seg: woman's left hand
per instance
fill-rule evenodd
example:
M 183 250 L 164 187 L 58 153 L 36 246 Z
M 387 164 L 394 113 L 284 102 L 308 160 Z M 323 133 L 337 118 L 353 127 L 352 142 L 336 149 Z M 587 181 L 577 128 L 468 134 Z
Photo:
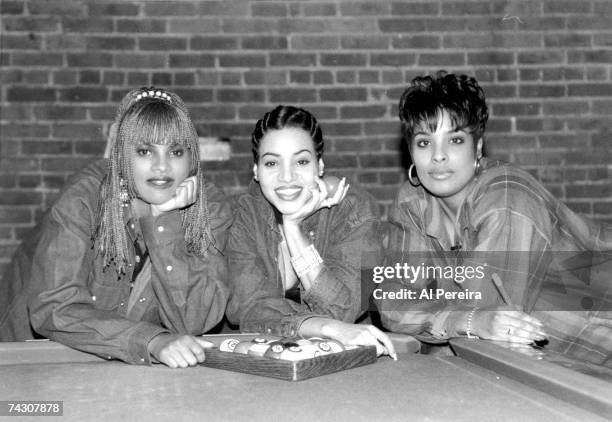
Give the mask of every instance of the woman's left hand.
M 298 224 L 303 220 L 318 210 L 325 207 L 330 208 L 340 203 L 345 197 L 349 189 L 350 185 L 346 184 L 346 177 L 340 181 L 334 194 L 330 196 L 325 182 L 321 178 L 315 178 L 316 186 L 303 190 L 297 200 L 302 201 L 303 205 L 295 213 L 283 215 L 283 224 L 289 223 Z
M 164 203 L 157 205 L 151 205 L 151 211 L 153 216 L 158 216 L 165 212 L 171 211 L 177 209 L 181 209 L 193 204 L 197 200 L 198 184 L 197 176 L 192 176 L 185 179 L 176 189 L 174 196 Z

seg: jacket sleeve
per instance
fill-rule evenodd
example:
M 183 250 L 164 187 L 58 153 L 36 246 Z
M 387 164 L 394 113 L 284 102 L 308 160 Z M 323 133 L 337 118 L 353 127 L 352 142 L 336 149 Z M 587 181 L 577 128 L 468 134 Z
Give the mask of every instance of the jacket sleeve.
M 351 227 L 348 231 L 341 227 L 334 227 L 338 232 L 329 243 L 325 251 L 320 252 L 324 261 L 324 267 L 309 291 L 303 294 L 303 304 L 279 296 L 279 288 L 276 284 L 278 270 L 276 265 L 266 265 L 266 261 L 261 255 L 258 239 L 255 210 L 246 206 L 241 206 L 237 211 L 235 220 L 230 232 L 228 251 L 232 295 L 228 307 L 227 315 L 230 321 L 240 324 L 241 332 L 265 332 L 285 336 L 292 336 L 297 334 L 301 324 L 304 320 L 315 316 L 339 319 L 353 322 L 361 311 L 361 267 L 381 258 L 382 252 L 379 234 L 375 229 L 378 220 L 373 216 L 360 220 L 354 215 L 343 221 Z M 362 262 L 362 253 L 368 258 Z
M 93 305 L 96 300 L 88 288 L 87 281 L 94 268 L 95 251 L 91 248 L 91 238 L 96 214 L 95 197 L 100 184 L 84 177 L 66 190 L 46 216 L 41 228 L 43 232 L 33 255 L 32 272 L 30 283 L 29 302 L 30 316 L 33 328 L 43 336 L 77 349 L 96 354 L 105 358 L 114 358 L 137 364 L 150 363 L 147 345 L 152 337 L 168 330 L 147 322 L 129 320 L 112 311 Z
M 414 279 L 401 278 L 394 272 L 390 275 L 380 271 L 377 275 L 373 292 L 374 303 L 378 308 L 383 326 L 391 331 L 413 335 L 421 340 L 436 343 L 446 342 L 447 338 L 441 333 L 433 334 L 432 332 L 436 318 L 445 318 L 448 304 L 443 301 L 436 301 L 421 297 L 421 292 L 428 289 L 432 286 L 430 280 L 423 277 Z M 389 212 L 388 233 L 388 243 L 386 247 L 384 268 L 395 268 L 396 264 L 415 262 L 414 258 L 418 252 L 422 256 L 428 249 L 427 241 L 412 221 L 409 214 L 405 212 L 396 199 Z M 414 298 L 406 298 L 401 294 L 407 291 L 414 292 Z
M 119 313 L 113 305 L 118 299 L 121 289 L 102 285 L 92 278 L 96 273 L 96 253 L 90 245 L 96 219 L 96 194 L 100 185 L 87 180 L 81 180 L 67 190 L 49 212 L 43 225 L 41 239 L 34 254 L 29 305 L 32 324 L 36 331 L 49 338 L 80 350 L 96 354 L 105 358 L 113 358 L 136 364 L 150 364 L 147 345 L 154 336 L 164 332 L 200 333 L 220 320 L 227 296 L 227 290 L 224 285 L 226 266 L 218 250 L 210 252 L 210 266 L 201 258 L 186 253 L 178 217 L 172 213 L 160 216 L 157 226 L 154 221 L 143 221 L 143 234 L 151 255 L 152 269 L 151 284 L 158 301 L 157 306 L 164 326 L 144 321 L 132 320 Z M 226 208 L 213 226 L 218 248 L 222 250 L 229 212 Z M 165 276 L 174 268 L 191 278 L 178 279 Z M 88 282 L 94 283 L 101 298 L 92 295 Z M 159 231 L 158 226 L 168 225 L 169 231 Z M 105 271 L 114 272 L 112 267 Z
M 239 324 L 241 332 L 250 332 L 271 333 L 282 336 L 293 336 L 297 334 L 299 327 L 303 320 L 313 316 L 312 312 L 305 306 L 279 296 L 278 289 L 275 282 L 276 276 L 272 268 L 267 268 L 264 258 L 260 254 L 262 245 L 257 240 L 257 226 L 254 221 L 257 217 L 253 209 L 242 203 L 236 211 L 234 222 L 230 230 L 227 250 L 229 265 L 229 277 L 231 293 L 226 314 L 230 323 Z
M 463 265 L 483 266 L 484 276 L 472 289 L 482 293 L 482 300 L 475 304 L 468 304 L 464 301 L 426 298 L 422 300 L 397 300 L 389 299 L 377 301 L 383 323 L 388 329 L 417 336 L 424 341 L 435 343 L 444 341 L 458 334 L 449 331 L 449 322 L 458 317 L 457 312 L 464 312 L 476 306 L 481 307 L 504 305 L 504 301 L 491 279 L 492 273 L 498 273 L 514 303 L 526 309 L 536 300 L 539 289 L 549 263 L 546 252 L 550 246 L 549 239 L 550 228 L 545 208 L 526 197 L 521 197 L 518 192 L 510 193 L 504 190 L 497 192 L 487 192 L 479 199 L 470 214 L 473 220 L 469 222 L 475 234 L 468 260 Z M 412 223 L 409 215 L 396 204 L 393 210 L 392 227 L 387 257 L 390 261 L 386 265 L 394 265 L 394 260 L 407 260 L 410 251 L 422 251 L 429 248 L 433 255 L 437 253 L 427 246 L 429 241 Z M 412 283 L 396 279 L 384 281 L 384 291 L 397 292 L 402 288 L 414 290 L 418 293 L 432 285 L 430 280 L 421 278 Z
M 214 241 L 208 248 L 206 258 L 188 252 L 184 239 L 184 230 L 181 226 L 181 214 L 177 211 L 162 214 L 156 218 L 151 216 L 141 219 L 141 226 L 151 263 L 151 281 L 153 290 L 159 305 L 159 313 L 162 325 L 173 332 L 200 335 L 214 327 L 223 317 L 229 293 L 227 283 L 227 260 L 224 254 L 227 240 L 227 232 L 232 220 L 230 206 L 222 193 L 211 184 L 206 184 L 205 189 L 207 196 L 209 220 Z
M 361 290 L 369 285 L 368 275 L 373 267 L 382 263 L 383 253 L 380 221 L 376 203 L 367 195 L 358 199 L 354 197 L 345 198 L 342 209 L 331 216 L 333 229 L 329 236 L 330 240 L 321 253 L 323 260 L 323 267 L 310 289 L 303 294 L 303 301 L 315 312 L 326 315 L 331 318 L 353 323 L 369 306 L 367 290 Z

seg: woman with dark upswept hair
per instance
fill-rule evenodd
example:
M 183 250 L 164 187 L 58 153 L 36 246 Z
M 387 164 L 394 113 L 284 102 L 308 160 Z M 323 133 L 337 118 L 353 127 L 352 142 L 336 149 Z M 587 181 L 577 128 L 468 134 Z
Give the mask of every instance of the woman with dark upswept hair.
M 324 138 L 316 118 L 306 110 L 297 107 L 281 105 L 268 112 L 256 124 L 252 135 L 254 180 L 246 193 L 239 198 L 228 245 L 231 293 L 227 314 L 230 321 L 239 325 L 243 332 L 270 333 L 286 337 L 325 337 L 338 340 L 345 344 L 376 345 L 379 354 L 396 355 L 388 337 L 374 326 L 353 324 L 369 304 L 361 301 L 361 271 L 372 267 L 383 257 L 379 226 L 378 206 L 372 197 L 362 190 L 347 185 L 345 179 L 330 184 L 331 178 L 324 178 L 323 146 Z
M 0 339 L 4 341 L 24 340 L 39 335 L 106 358 L 141 364 L 157 360 L 171 367 L 194 365 L 204 359 L 204 348 L 210 344 L 196 337 L 214 327 L 223 316 L 228 294 L 226 283 L 227 263 L 222 253 L 231 219 L 231 211 L 223 195 L 204 177 L 200 166 L 198 137 L 185 105 L 177 95 L 159 88 L 143 88 L 129 92 L 121 102 L 112 128 L 110 158 L 94 163 L 75 176 L 17 252 L 4 277 L 2 300 L 7 302 L 0 317 Z
M 472 76 L 450 74 L 442 71 L 434 75 L 415 78 L 402 95 L 399 106 L 399 114 L 412 161 L 408 174 L 409 180 L 401 188 L 389 213 L 390 237 L 387 255 L 388 266 L 403 263 L 452 271 L 423 274 L 412 280 L 393 279 L 381 284 L 389 293 L 406 289 L 444 294 L 405 300 L 378 300 L 383 325 L 390 330 L 415 335 L 425 342 L 443 344 L 450 338 L 463 336 L 523 344 L 535 343 L 595 363 L 612 365 L 612 286 L 610 282 L 612 239 L 612 228 L 597 224 L 573 212 L 526 172 L 510 164 L 484 157 L 484 135 L 488 114 L 484 92 Z

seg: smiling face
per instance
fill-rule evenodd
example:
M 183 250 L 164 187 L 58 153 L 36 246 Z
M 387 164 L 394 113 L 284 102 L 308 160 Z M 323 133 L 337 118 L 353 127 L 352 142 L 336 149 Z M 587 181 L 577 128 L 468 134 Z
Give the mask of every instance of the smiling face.
M 314 148 L 314 144 L 309 134 L 303 129 L 291 127 L 269 130 L 260 141 L 258 151 L 258 159 L 253 169 L 256 178 L 259 182 L 264 197 L 282 214 L 291 214 L 297 211 L 303 204 L 297 200 L 304 189 L 315 187 L 320 168 L 322 170 L 323 163 L 321 159 L 317 160 Z
M 159 205 L 172 198 L 178 185 L 186 179 L 189 175 L 191 163 L 191 151 L 184 146 L 175 144 L 164 145 L 139 143 L 135 145 L 131 160 L 131 165 L 134 185 L 138 198 L 149 204 Z
M 467 193 L 467 187 L 475 175 L 475 160 L 482 156 L 482 138 L 475 141 L 471 133 L 455 128 L 448 114 L 444 111 L 437 122 L 437 126 L 433 132 L 424 124 L 414 132 L 410 147 L 412 159 L 421 183 L 431 194 L 442 199 L 452 210 L 456 211 Z

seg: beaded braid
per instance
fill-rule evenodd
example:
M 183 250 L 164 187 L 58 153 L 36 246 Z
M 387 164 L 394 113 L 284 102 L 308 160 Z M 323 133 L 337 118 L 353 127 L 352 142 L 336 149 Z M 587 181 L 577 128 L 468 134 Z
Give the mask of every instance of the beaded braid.
M 190 175 L 198 176 L 198 190 L 195 203 L 180 212 L 186 247 L 189 252 L 201 256 L 206 256 L 208 249 L 214 242 L 210 225 L 210 219 L 203 173 L 200 167 L 198 136 L 183 101 L 176 94 L 157 88 L 150 87 L 130 91 L 120 103 L 115 120 L 116 136 L 112 142 L 107 174 L 102 182 L 98 212 L 99 225 L 92 239 L 94 243 L 98 240 L 100 247 L 98 253 L 102 254 L 104 268 L 114 264 L 118 275 L 126 273 L 128 262 L 128 240 L 124 220 L 124 210 L 138 194 L 133 182 L 132 158 L 135 144 L 146 142 L 165 145 L 176 143 L 190 149 Z M 128 196 L 127 201 L 121 198 L 121 180 L 125 180 Z
M 252 151 L 255 163 L 257 163 L 259 156 L 259 144 L 261 140 L 269 130 L 276 130 L 288 127 L 300 128 L 309 133 L 313 141 L 316 155 L 318 159 L 322 157 L 324 148 L 324 141 L 322 131 L 315 117 L 307 110 L 293 106 L 287 105 L 280 105 L 265 114 L 263 118 L 258 121 L 252 134 Z

